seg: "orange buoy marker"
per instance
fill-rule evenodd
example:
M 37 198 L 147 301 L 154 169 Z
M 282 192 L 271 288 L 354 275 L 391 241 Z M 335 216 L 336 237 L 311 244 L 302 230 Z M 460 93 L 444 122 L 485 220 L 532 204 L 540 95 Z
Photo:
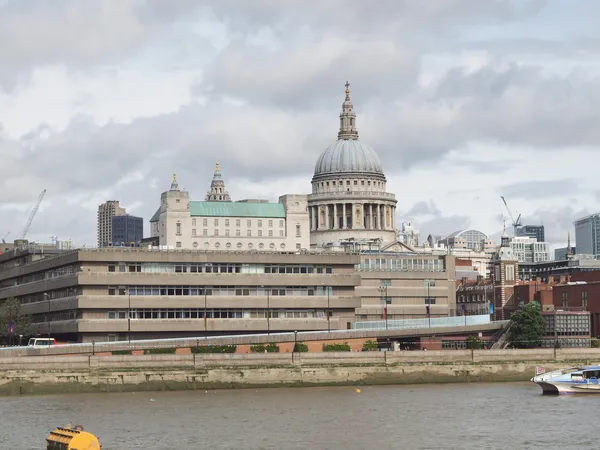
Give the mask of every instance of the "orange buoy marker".
M 355 389 L 356 393 L 361 393 L 361 390 L 357 388 Z

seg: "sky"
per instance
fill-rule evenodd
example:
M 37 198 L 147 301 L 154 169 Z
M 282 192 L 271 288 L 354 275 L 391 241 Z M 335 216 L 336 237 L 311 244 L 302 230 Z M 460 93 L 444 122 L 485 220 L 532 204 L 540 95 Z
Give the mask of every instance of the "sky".
M 425 239 L 429 233 L 445 235 L 460 229 L 475 228 L 498 240 L 504 221 L 511 222 L 500 196 L 525 224 L 545 224 L 547 240 L 557 247 L 565 244 L 574 219 L 600 210 L 598 106 L 600 102 L 600 31 L 595 20 L 600 16 L 600 2 L 552 0 L 379 0 L 374 3 L 358 0 L 169 0 L 0 0 L 0 238 L 19 239 L 40 191 L 48 190 L 26 238 L 40 242 L 71 239 L 76 246 L 96 244 L 96 208 L 106 200 L 119 200 L 128 213 L 144 217 L 146 223 L 159 206 L 161 193 L 169 188 L 173 172 L 194 201 L 205 199 L 217 160 L 232 199 L 265 198 L 274 201 L 286 193 L 308 193 L 317 156 L 336 140 L 345 82 L 349 81 L 360 137 L 377 151 L 388 180 L 388 191 L 397 194 L 399 223 L 410 220 Z

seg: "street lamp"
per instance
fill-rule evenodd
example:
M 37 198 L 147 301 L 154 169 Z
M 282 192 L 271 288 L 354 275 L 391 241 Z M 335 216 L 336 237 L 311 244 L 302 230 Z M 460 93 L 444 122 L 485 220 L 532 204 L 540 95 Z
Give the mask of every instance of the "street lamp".
M 131 331 L 130 327 L 131 313 L 131 292 L 129 289 L 128 298 L 128 342 L 131 343 Z
M 388 298 L 387 291 L 388 287 L 387 283 L 381 285 L 378 289 L 381 295 L 380 296 L 380 303 L 383 304 L 384 308 L 384 312 L 385 328 L 387 331 L 388 327 L 388 309 L 387 311 Z M 384 296 L 385 293 L 385 298 Z
M 47 336 L 49 340 L 50 338 L 50 298 L 48 293 L 44 292 L 43 295 L 44 298 L 47 302 L 47 308 L 48 306 L 47 313 L 46 321 L 47 323 Z
M 328 332 L 332 331 L 331 330 L 330 325 L 330 317 L 331 313 L 330 308 L 330 291 L 329 287 L 326 287 L 327 295 L 327 318 Z
M 297 352 L 298 351 L 297 344 L 297 335 L 298 331 L 296 329 L 294 332 L 294 342 L 293 353 Z
M 204 323 L 205 339 L 207 339 L 207 289 L 205 285 L 204 290 Z

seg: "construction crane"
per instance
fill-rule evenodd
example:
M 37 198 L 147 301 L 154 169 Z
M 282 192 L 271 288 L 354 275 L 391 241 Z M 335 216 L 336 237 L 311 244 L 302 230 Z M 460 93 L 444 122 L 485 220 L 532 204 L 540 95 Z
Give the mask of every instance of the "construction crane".
M 9 233 L 5 233 L 7 234 L 1 239 L 3 244 L 7 243 L 6 242 L 6 238 L 10 235 L 10 232 L 7 232 Z
M 513 215 L 509 208 L 505 199 L 504 196 L 500 196 L 510 217 L 512 221 L 513 231 L 513 235 L 517 237 L 517 230 L 522 224 L 521 219 L 521 215 L 519 212 L 517 219 L 515 220 Z
M 33 208 L 25 227 L 22 234 L 22 238 L 20 239 L 25 239 L 25 238 L 34 219 L 36 215 L 40 205 L 46 192 L 45 188 L 40 194 Z

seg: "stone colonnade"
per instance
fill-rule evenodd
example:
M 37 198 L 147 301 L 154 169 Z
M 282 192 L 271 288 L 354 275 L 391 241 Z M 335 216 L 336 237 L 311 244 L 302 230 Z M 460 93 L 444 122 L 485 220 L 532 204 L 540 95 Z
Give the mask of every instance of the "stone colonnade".
M 328 203 L 330 204 L 315 205 L 309 207 L 311 231 L 335 230 L 340 229 L 383 230 L 394 230 L 396 226 L 396 207 L 382 203 Z

